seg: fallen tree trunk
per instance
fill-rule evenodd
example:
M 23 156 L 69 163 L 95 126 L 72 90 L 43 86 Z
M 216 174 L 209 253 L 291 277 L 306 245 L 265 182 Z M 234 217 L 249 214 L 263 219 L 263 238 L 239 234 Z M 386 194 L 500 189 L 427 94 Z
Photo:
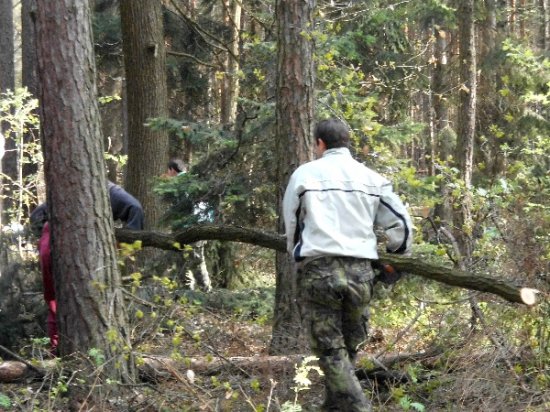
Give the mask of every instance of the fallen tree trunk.
M 135 231 L 124 229 L 116 229 L 116 237 L 119 242 L 130 243 L 141 241 L 143 247 L 153 247 L 168 250 L 179 250 L 185 245 L 201 240 L 214 240 L 233 241 L 251 244 L 282 252 L 286 252 L 286 238 L 282 235 L 270 232 L 236 226 L 196 225 L 174 234 L 148 231 Z M 380 253 L 380 259 L 394 266 L 397 270 L 409 273 L 450 285 L 497 295 L 510 302 L 532 305 L 536 303 L 537 290 L 525 287 L 517 286 L 500 279 L 464 272 L 450 267 L 438 266 L 410 257 L 384 253 Z
M 295 365 L 303 359 L 303 355 L 277 356 L 237 357 L 225 358 L 200 357 L 188 358 L 183 361 L 177 361 L 169 357 L 156 355 L 141 355 L 142 362 L 138 368 L 139 374 L 144 381 L 158 381 L 175 379 L 180 381 L 188 370 L 192 370 L 195 374 L 214 375 L 228 369 L 233 372 L 240 372 L 250 376 L 253 372 L 267 375 L 283 372 L 287 370 L 293 372 Z M 41 363 L 40 369 L 34 367 L 27 362 L 16 360 L 0 362 L 0 383 L 10 383 L 43 378 L 46 374 L 53 371 L 56 367 L 56 360 L 49 360 Z
M 19 382 L 33 377 L 42 378 L 43 375 L 37 374 L 34 370 L 30 368 L 28 364 L 20 361 L 5 361 L 0 364 L 0 383 L 4 383 Z
M 266 376 L 284 373 L 294 374 L 296 365 L 302 362 L 306 355 L 270 356 L 235 357 L 224 358 L 198 357 L 177 361 L 169 357 L 156 355 L 140 355 L 143 361 L 137 369 L 142 379 L 147 381 L 180 380 L 187 379 L 189 375 L 185 372 L 190 370 L 197 374 L 212 376 L 228 370 L 232 373 L 239 372 L 249 376 L 259 375 Z M 0 362 L 0 383 L 10 383 L 43 378 L 46 374 L 55 370 L 58 365 L 54 359 L 42 362 L 39 368 L 35 367 L 27 362 L 13 360 Z M 416 361 L 437 356 L 431 351 L 412 354 L 403 354 L 378 358 L 376 364 L 380 365 L 371 370 L 357 369 L 358 376 L 363 379 L 381 370 L 386 370 L 396 363 L 412 360 Z M 358 363 L 361 363 L 362 358 L 371 358 L 368 354 L 359 354 Z

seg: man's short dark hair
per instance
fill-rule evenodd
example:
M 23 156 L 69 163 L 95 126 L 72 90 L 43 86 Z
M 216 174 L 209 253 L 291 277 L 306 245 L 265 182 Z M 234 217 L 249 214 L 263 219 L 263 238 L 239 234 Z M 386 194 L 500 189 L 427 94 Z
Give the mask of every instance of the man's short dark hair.
M 178 173 L 184 172 L 185 170 L 185 166 L 184 162 L 180 159 L 171 159 L 168 163 L 168 169 L 172 169 L 176 171 Z
M 30 225 L 32 233 L 38 237 L 40 237 L 44 226 L 48 219 L 48 212 L 46 203 L 42 203 L 34 209 L 30 215 Z
M 323 140 L 326 145 L 327 149 L 345 147 L 349 147 L 350 143 L 349 131 L 347 125 L 339 119 L 333 118 L 321 121 L 316 126 L 314 132 L 314 138 Z

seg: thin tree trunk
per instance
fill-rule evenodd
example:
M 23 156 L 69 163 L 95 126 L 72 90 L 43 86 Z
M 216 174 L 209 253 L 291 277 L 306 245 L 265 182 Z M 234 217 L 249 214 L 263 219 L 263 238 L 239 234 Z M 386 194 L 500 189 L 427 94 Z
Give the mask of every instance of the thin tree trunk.
M 116 157 L 124 154 L 123 127 L 122 117 L 123 105 L 122 100 L 114 99 L 101 105 L 100 108 L 102 131 L 104 138 L 104 145 L 108 153 L 114 157 L 107 160 L 108 176 L 109 180 L 116 182 L 121 170 L 120 164 Z M 104 64 L 101 69 L 107 72 L 107 76 L 98 76 L 103 79 L 102 84 L 98 85 L 99 90 L 102 90 L 103 94 L 107 96 L 117 96 L 122 97 L 124 84 L 120 71 L 120 69 L 110 64 Z
M 435 119 L 435 109 L 434 102 L 435 92 L 433 88 L 434 84 L 434 71 L 431 67 L 429 70 L 430 87 L 427 94 L 427 110 L 425 113 L 428 126 L 429 150 L 428 170 L 427 171 L 429 176 L 435 176 L 436 172 L 435 164 L 438 157 L 437 150 L 436 130 Z M 432 44 L 432 52 L 435 58 L 434 47 Z
M 35 27 L 36 9 L 36 0 L 22 0 L 21 22 L 22 26 L 22 83 L 33 96 L 37 97 L 39 92 L 38 83 L 36 46 L 36 31 Z
M 278 169 L 277 178 L 278 187 L 277 200 L 277 210 L 281 210 L 282 198 L 291 173 L 301 164 L 312 159 L 313 151 L 313 139 L 312 134 L 314 107 L 314 77 L 312 40 L 305 33 L 313 29 L 313 12 L 315 8 L 315 0 L 278 0 L 276 9 L 278 29 L 277 80 L 276 127 Z M 276 285 L 274 323 L 270 350 L 272 354 L 285 353 L 292 351 L 299 351 L 300 323 L 299 312 L 295 302 L 296 288 L 294 268 L 287 253 L 279 252 L 276 256 Z M 280 212 L 278 227 L 279 232 L 284 230 L 284 223 Z
M 457 134 L 457 153 L 460 172 L 464 187 L 460 203 L 460 209 L 457 210 L 455 231 L 459 249 L 457 257 L 460 269 L 464 271 L 470 267 L 474 248 L 473 237 L 472 196 L 472 182 L 476 116 L 477 90 L 477 76 L 474 9 L 475 0 L 460 0 L 458 10 L 460 74 L 460 80 L 461 84 Z M 482 316 L 481 310 L 475 297 L 470 297 L 471 317 L 471 327 L 473 328 Z
M 550 51 L 550 0 L 539 0 L 538 3 L 539 14 L 541 19 L 540 23 L 539 36 L 540 38 L 539 43 L 542 51 Z
M 509 0 L 508 10 L 509 10 L 508 18 L 509 28 L 509 33 L 513 35 L 515 35 L 517 30 L 517 10 L 516 3 L 517 5 L 517 0 Z
M 472 233 L 473 229 L 471 195 L 476 116 L 477 89 L 474 8 L 475 0 L 460 0 L 458 9 L 459 21 L 459 34 L 460 80 L 461 84 L 457 131 L 457 154 L 459 167 L 464 186 L 464 193 L 460 203 L 461 207 L 457 217 L 456 237 L 458 241 L 461 255 L 465 259 L 467 266 L 472 255 Z
M 235 121 L 237 110 L 237 100 L 239 96 L 239 76 L 238 72 L 240 68 L 239 58 L 241 21 L 242 9 L 240 1 L 224 0 L 224 12 L 226 16 L 225 20 L 227 25 L 231 28 L 232 41 L 229 47 L 230 51 L 226 59 L 225 66 L 225 74 L 222 82 L 221 103 L 221 124 L 230 124 Z
M 13 14 L 13 5 L 12 0 L 0 0 L 0 94 L 10 90 L 13 92 L 15 87 L 14 66 L 14 37 Z M 0 125 L 0 134 L 4 136 L 2 149 L 3 155 L 0 159 L 0 172 L 7 175 L 8 179 L 0 178 L 0 195 L 7 196 L 3 201 L 0 197 L 0 229 L 6 221 L 5 211 L 11 207 L 9 187 L 9 179 L 15 180 L 17 168 L 17 157 L 15 141 L 8 133 L 9 126 L 2 122 Z
M 22 44 L 22 84 L 30 93 L 33 97 L 38 98 L 39 93 L 38 76 L 37 70 L 38 66 L 37 59 L 36 30 L 35 26 L 36 10 L 36 0 L 22 0 L 21 7 L 21 20 L 22 32 L 21 36 Z M 43 171 L 38 168 L 43 166 L 35 162 L 27 162 L 22 166 L 23 175 L 25 178 L 39 174 L 43 177 Z M 45 200 L 45 188 L 37 184 L 44 179 L 36 179 L 37 185 L 31 189 L 38 202 Z M 23 142 L 27 143 L 38 140 L 38 131 L 34 129 L 26 131 Z
M 433 32 L 435 39 L 433 48 L 434 62 L 432 71 L 431 82 L 433 113 L 433 127 L 434 140 L 431 153 L 433 157 L 432 164 L 432 174 L 438 173 L 433 165 L 436 159 L 441 159 L 445 161 L 454 153 L 455 147 L 455 133 L 450 124 L 448 103 L 450 86 L 449 85 L 448 54 L 448 38 L 449 34 L 438 22 L 434 22 L 433 27 Z M 452 226 L 453 218 L 451 199 L 448 186 L 443 180 L 440 189 L 440 194 L 443 202 L 435 207 L 435 215 L 440 218 L 440 221 Z
M 519 35 L 522 40 L 526 38 L 526 19 L 527 21 L 526 15 L 527 17 L 526 8 L 526 0 L 519 0 L 520 1 L 519 16 Z
M 496 44 L 502 40 L 498 38 L 499 34 L 497 24 L 497 5 L 495 0 L 485 0 L 485 8 L 486 14 L 485 18 L 482 22 L 481 33 L 483 40 L 480 44 L 479 50 L 480 62 L 479 72 L 480 71 L 478 90 L 479 95 L 484 97 L 479 102 L 477 112 L 478 123 L 477 127 L 481 134 L 485 135 L 489 142 L 484 150 L 478 151 L 477 156 L 483 156 L 483 158 L 475 161 L 483 161 L 487 166 L 487 170 L 491 177 L 495 177 L 502 173 L 505 168 L 505 159 L 502 153 L 501 145 L 506 142 L 501 138 L 496 137 L 491 128 L 501 123 L 501 115 L 497 106 L 499 99 L 498 91 L 501 86 L 501 79 L 502 75 L 498 67 L 490 63 L 495 61 L 496 56 L 499 52 Z

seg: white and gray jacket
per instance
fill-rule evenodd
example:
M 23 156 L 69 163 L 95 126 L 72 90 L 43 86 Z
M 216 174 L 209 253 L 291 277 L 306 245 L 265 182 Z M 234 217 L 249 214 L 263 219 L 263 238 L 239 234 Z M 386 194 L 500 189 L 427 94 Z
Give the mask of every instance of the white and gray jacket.
M 288 250 L 296 261 L 323 256 L 345 256 L 378 260 L 377 243 L 374 227 L 379 226 L 385 231 L 387 251 L 393 253 L 410 253 L 412 242 L 412 221 L 403 203 L 393 191 L 391 184 L 387 179 L 353 159 L 347 148 L 327 149 L 321 158 L 301 166 L 292 174 L 283 199 L 283 213 Z

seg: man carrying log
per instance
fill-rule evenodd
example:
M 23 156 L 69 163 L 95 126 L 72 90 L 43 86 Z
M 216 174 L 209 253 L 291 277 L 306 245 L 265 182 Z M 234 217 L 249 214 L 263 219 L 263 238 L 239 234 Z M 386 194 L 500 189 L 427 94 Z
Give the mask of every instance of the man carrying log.
M 378 260 L 375 224 L 385 231 L 387 251 L 393 253 L 409 253 L 412 245 L 412 224 L 409 214 L 387 179 L 353 159 L 349 150 L 349 133 L 345 124 L 335 118 L 319 122 L 315 129 L 316 152 L 318 159 L 301 166 L 291 176 L 283 201 L 283 210 L 288 251 L 298 264 L 297 280 L 304 319 L 308 320 L 311 345 L 326 378 L 326 398 L 322 409 L 326 411 L 364 412 L 372 409 L 355 374 L 354 363 L 358 349 L 367 340 L 368 306 L 371 298 L 374 276 L 371 261 Z

